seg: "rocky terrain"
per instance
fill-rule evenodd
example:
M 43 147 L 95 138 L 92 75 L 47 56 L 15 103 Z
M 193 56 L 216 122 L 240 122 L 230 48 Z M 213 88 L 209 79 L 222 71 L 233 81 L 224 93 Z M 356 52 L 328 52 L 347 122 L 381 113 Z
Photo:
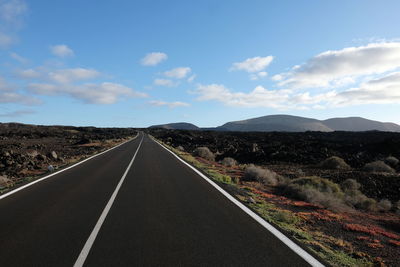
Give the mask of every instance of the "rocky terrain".
M 373 161 L 384 160 L 390 156 L 400 159 L 400 133 L 370 131 L 372 132 L 333 132 L 325 133 L 321 132 L 287 133 L 272 132 L 268 133 L 254 132 L 249 133 L 237 132 L 189 131 L 150 129 L 150 133 L 157 138 L 170 144 L 174 147 L 182 146 L 185 151 L 191 152 L 197 147 L 205 146 L 215 153 L 217 161 L 230 156 L 242 164 L 250 164 L 267 165 L 277 170 L 283 175 L 294 178 L 303 173 L 310 175 L 319 175 L 339 183 L 349 178 L 356 179 L 362 186 L 366 195 L 379 199 L 387 198 L 393 201 L 399 200 L 400 192 L 400 179 L 399 175 L 400 165 L 394 166 L 398 173 L 382 173 L 368 172 L 363 170 L 364 165 Z M 323 161 L 332 156 L 337 156 L 344 159 L 351 166 L 351 170 L 327 170 L 318 166 Z
M 137 132 L 133 129 L 82 127 L 56 126 L 45 126 L 27 125 L 15 123 L 0 123 L 0 190 L 5 190 L 20 183 L 23 183 L 39 175 L 50 172 L 106 149 L 129 138 L 134 136 Z
M 221 186 L 273 225 L 333 266 L 400 266 L 400 163 L 400 133 L 386 132 L 351 132 L 259 133 L 169 130 L 163 129 L 148 129 L 149 133 L 187 161 L 205 173 Z

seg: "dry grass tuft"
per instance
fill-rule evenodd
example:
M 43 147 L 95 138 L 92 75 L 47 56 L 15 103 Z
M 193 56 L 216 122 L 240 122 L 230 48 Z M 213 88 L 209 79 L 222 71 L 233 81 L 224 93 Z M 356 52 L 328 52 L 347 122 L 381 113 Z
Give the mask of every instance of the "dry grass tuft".
M 364 168 L 363 169 L 368 172 L 380 172 L 391 173 L 395 173 L 395 170 L 382 161 L 376 161 L 369 163 L 365 164 Z
M 329 169 L 333 169 L 348 170 L 352 168 L 341 158 L 336 156 L 331 156 L 333 157 L 328 158 L 321 163 L 320 165 L 322 168 Z
M 237 161 L 234 159 L 230 157 L 225 157 L 220 163 L 225 166 L 229 167 L 233 167 L 237 165 Z
M 384 160 L 385 163 L 394 168 L 399 164 L 399 159 L 395 158 L 397 157 L 390 156 L 388 157 Z
M 392 206 L 392 204 L 390 200 L 386 199 L 382 199 L 377 205 L 378 210 L 381 211 L 386 212 L 391 210 Z
M 275 172 L 268 169 L 259 167 L 252 164 L 250 164 L 250 165 L 246 167 L 244 174 L 244 179 L 250 181 L 257 181 L 263 184 L 267 185 L 271 185 L 275 186 L 284 181 L 284 178 L 280 176 L 276 173 Z
M 193 152 L 194 156 L 197 156 L 205 159 L 210 161 L 214 161 L 215 159 L 215 155 L 210 151 L 208 147 L 197 147 Z

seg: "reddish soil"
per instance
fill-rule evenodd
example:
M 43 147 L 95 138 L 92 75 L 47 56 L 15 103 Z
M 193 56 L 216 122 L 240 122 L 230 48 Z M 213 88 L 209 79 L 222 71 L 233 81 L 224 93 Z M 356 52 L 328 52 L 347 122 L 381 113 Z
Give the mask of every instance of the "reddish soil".
M 216 162 L 226 157 L 231 157 L 238 160 L 239 164 L 253 163 L 268 168 L 289 179 L 307 176 L 318 176 L 339 183 L 349 178 L 357 180 L 361 185 L 360 190 L 366 195 L 377 200 L 387 198 L 394 203 L 400 200 L 400 166 L 395 166 L 397 173 L 371 173 L 361 170 L 364 164 L 390 156 L 400 157 L 400 134 L 376 132 L 354 133 L 337 132 L 327 133 L 233 133 L 194 131 L 151 130 L 151 134 L 162 141 L 174 147 L 181 146 L 190 154 L 196 147 L 205 146 L 217 155 L 215 162 L 197 158 L 202 163 L 239 181 L 238 187 L 220 184 L 232 194 L 246 196 L 246 192 L 250 191 L 257 196 L 255 201 L 262 200 L 268 203 L 272 203 L 277 209 L 289 211 L 301 219 L 300 228 L 310 233 L 319 233 L 322 237 L 309 245 L 318 251 L 320 239 L 334 249 L 342 250 L 356 258 L 366 258 L 371 261 L 377 266 L 400 266 L 400 211 L 395 208 L 388 212 L 362 211 L 349 208 L 345 211 L 331 211 L 319 205 L 288 198 L 278 187 L 266 186 L 256 182 L 243 180 L 243 167 L 225 167 Z M 320 168 L 318 163 L 331 156 L 340 156 L 351 166 L 352 170 L 329 170 Z

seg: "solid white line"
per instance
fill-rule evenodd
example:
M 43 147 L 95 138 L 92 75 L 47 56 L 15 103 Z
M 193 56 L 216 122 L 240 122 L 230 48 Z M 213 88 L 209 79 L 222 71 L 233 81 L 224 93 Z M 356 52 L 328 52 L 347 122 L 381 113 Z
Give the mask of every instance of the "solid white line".
M 132 165 L 141 146 L 144 137 L 144 133 L 138 147 L 133 157 L 124 173 L 112 195 L 104 209 L 94 228 L 84 246 L 79 256 L 74 265 L 74 267 L 79 267 L 83 266 L 84 263 L 96 238 L 107 215 L 112 206 L 117 195 Z
M 0 195 L 0 200 L 5 198 L 35 184 L 47 179 L 58 174 L 75 167 L 89 160 L 108 152 L 120 146 L 137 138 L 139 134 L 138 134 L 133 138 L 113 147 L 105 151 L 99 153 L 81 161 L 70 166 L 65 168 L 46 176 L 31 182 L 27 184 L 17 188 L 9 192 L 2 195 Z
M 179 160 L 190 168 L 201 177 L 203 178 L 215 188 L 232 202 L 245 212 L 269 231 L 276 237 L 289 247 L 289 248 L 297 254 L 312 266 L 317 267 L 321 267 L 325 266 L 303 249 L 283 234 L 277 229 L 267 222 L 257 214 L 251 210 L 224 190 L 209 178 L 202 173 L 191 165 L 182 159 L 163 145 L 156 140 L 154 138 L 153 140 L 165 149 Z

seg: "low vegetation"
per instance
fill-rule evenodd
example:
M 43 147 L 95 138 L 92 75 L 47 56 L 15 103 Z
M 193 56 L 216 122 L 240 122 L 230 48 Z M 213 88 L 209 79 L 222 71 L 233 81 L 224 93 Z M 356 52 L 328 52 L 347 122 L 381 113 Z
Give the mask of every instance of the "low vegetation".
M 214 161 L 215 159 L 215 155 L 208 149 L 210 148 L 204 147 L 198 147 L 193 151 L 193 155 L 196 156 L 203 158 L 210 161 Z
M 400 236 L 393 233 L 400 222 L 394 212 L 400 213 L 400 200 L 373 198 L 367 196 L 362 192 L 372 187 L 367 183 L 374 182 L 375 177 L 387 177 L 394 180 L 397 175 L 385 173 L 374 167 L 372 171 L 365 172 L 363 165 L 354 165 L 353 169 L 342 159 L 338 157 L 328 157 L 319 164 L 307 165 L 295 165 L 286 169 L 284 173 L 290 173 L 285 177 L 281 175 L 280 165 L 268 164 L 268 167 L 251 164 L 238 165 L 231 157 L 225 157 L 217 164 L 213 161 L 194 153 L 194 157 L 188 153 L 175 149 L 176 153 L 201 170 L 237 198 L 254 210 L 267 221 L 278 227 L 289 236 L 297 240 L 323 259 L 333 266 L 397 266 L 399 254 L 397 249 L 400 245 Z M 397 169 L 395 160 L 390 161 L 386 158 L 384 164 L 393 170 Z M 345 179 L 333 179 L 327 174 L 333 174 L 337 176 L 352 177 Z M 383 158 L 378 156 L 371 159 Z M 385 250 L 385 253 L 379 252 Z
M 278 185 L 278 182 L 283 179 L 276 173 L 275 172 L 268 169 L 259 167 L 252 164 L 251 164 L 246 167 L 244 174 L 244 179 L 250 181 L 257 181 L 263 184 L 268 185 Z
M 341 183 L 341 187 L 344 193 L 345 193 L 344 197 L 344 201 L 348 206 L 363 210 L 372 211 L 376 209 L 376 201 L 373 199 L 366 196 L 359 190 L 361 186 L 356 180 L 352 179 L 347 179 Z
M 368 172 L 380 172 L 391 173 L 395 173 L 395 170 L 382 161 L 373 161 L 375 162 L 368 163 L 365 165 L 363 169 Z
M 186 150 L 182 147 L 184 146 L 177 146 L 176 149 L 180 151 L 184 151 Z
M 399 159 L 395 158 L 397 157 L 390 156 L 386 158 L 384 162 L 390 166 L 394 168 L 396 168 L 397 167 L 399 163 Z
M 289 196 L 297 199 L 306 201 L 311 203 L 318 204 L 330 209 L 335 210 L 344 210 L 348 209 L 344 203 L 343 198 L 344 194 L 338 185 L 326 179 L 318 177 L 312 176 L 314 177 L 307 177 L 295 179 L 291 181 L 285 186 L 284 190 L 285 194 Z
M 383 211 L 390 211 L 392 207 L 392 204 L 390 200 L 386 199 L 383 199 L 379 201 L 377 205 L 378 210 Z
M 351 168 L 342 158 L 335 156 L 331 156 L 333 157 L 330 157 L 325 160 L 320 164 L 321 168 L 330 169 L 331 169 L 350 170 Z
M 230 157 L 225 157 L 220 163 L 225 166 L 230 167 L 236 166 L 237 165 L 237 161 L 234 159 Z

